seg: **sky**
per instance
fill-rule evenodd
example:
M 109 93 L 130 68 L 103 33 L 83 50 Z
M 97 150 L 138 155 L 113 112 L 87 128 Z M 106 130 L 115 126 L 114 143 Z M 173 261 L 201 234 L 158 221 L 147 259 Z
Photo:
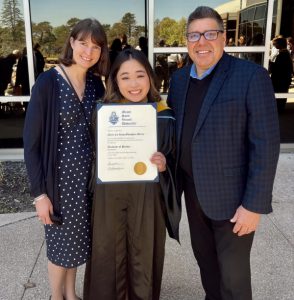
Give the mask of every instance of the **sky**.
M 120 21 L 122 17 L 127 11 L 135 14 L 138 25 L 144 25 L 145 13 L 145 0 L 30 0 L 31 13 L 32 21 L 36 23 L 44 21 L 49 21 L 53 27 L 65 24 L 67 20 L 73 17 L 81 18 L 92 17 L 97 19 L 103 24 L 112 24 Z M 208 5 L 212 7 L 215 7 L 223 3 L 228 2 L 228 0 L 155 0 L 155 19 L 161 19 L 167 16 L 176 20 L 179 20 L 182 16 L 187 17 L 198 5 Z M 2 8 L 3 0 L 0 0 L 0 11 Z M 22 6 L 22 0 L 18 0 L 21 5 Z M 21 12 L 23 10 L 21 6 Z
M 190 13 L 198 6 L 209 6 L 214 8 L 222 4 L 231 1 L 229 0 L 154 0 L 155 2 L 155 18 L 161 19 L 167 16 L 173 19 L 178 20 L 183 16 L 187 18 Z
M 58 26 L 63 24 L 69 19 L 73 17 L 84 18 L 93 17 L 100 21 L 100 23 L 107 24 L 112 24 L 120 21 L 123 15 L 127 12 L 134 13 L 138 24 L 143 26 L 145 17 L 144 14 L 145 11 L 144 6 L 144 0 L 71 0 L 30 0 L 32 21 L 37 23 L 42 21 L 47 20 L 54 26 Z

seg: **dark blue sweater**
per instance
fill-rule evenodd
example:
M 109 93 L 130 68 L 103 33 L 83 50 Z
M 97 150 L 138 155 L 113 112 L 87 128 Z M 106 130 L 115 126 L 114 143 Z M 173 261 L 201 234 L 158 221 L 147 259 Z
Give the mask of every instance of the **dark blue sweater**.
M 51 201 L 55 212 L 59 213 L 59 201 L 57 177 L 57 146 L 58 132 L 59 110 L 59 86 L 56 79 L 56 70 L 50 69 L 39 76 L 32 90 L 31 97 L 26 115 L 23 134 L 24 146 L 24 156 L 27 170 L 31 186 L 31 196 L 36 197 L 44 193 L 46 193 Z M 102 98 L 104 91 L 104 87 L 101 80 L 98 76 L 96 81 L 94 79 L 96 99 Z M 86 75 L 96 77 L 91 72 Z

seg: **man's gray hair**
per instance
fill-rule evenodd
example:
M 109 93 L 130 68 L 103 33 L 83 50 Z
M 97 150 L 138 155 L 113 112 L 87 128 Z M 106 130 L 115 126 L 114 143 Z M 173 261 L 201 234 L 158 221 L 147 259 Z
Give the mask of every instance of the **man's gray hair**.
M 223 21 L 221 17 L 217 11 L 209 7 L 205 6 L 199 6 L 189 15 L 187 23 L 187 31 L 189 26 L 194 20 L 196 20 L 206 18 L 210 18 L 215 20 L 216 21 L 218 25 L 220 30 L 224 30 L 224 26 Z

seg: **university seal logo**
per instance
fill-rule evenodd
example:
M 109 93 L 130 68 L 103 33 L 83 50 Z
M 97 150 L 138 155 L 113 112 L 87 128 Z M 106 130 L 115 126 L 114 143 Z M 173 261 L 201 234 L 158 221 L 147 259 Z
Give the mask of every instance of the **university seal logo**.
M 109 122 L 113 125 L 117 124 L 117 123 L 119 119 L 119 118 L 116 113 L 117 112 L 112 111 L 114 112 L 111 112 L 111 114 L 109 118 Z

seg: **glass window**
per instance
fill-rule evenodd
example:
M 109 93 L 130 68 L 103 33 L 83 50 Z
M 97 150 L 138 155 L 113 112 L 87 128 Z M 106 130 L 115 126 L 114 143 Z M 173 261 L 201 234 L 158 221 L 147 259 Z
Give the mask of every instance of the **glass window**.
M 129 0 L 121 2 L 117 0 L 99 1 L 85 0 L 82 4 L 76 0 L 49 1 L 29 0 L 32 22 L 32 38 L 34 49 L 34 66 L 30 66 L 29 70 L 34 69 L 36 79 L 39 73 L 56 65 L 66 36 L 74 24 L 80 19 L 88 17 L 97 18 L 103 25 L 107 33 L 110 47 L 116 39 L 139 49 L 139 37 L 148 37 L 147 15 L 148 1 Z M 185 33 L 186 29 L 186 20 L 189 14 L 199 5 L 208 5 L 214 7 L 223 18 L 228 38 L 228 46 L 261 46 L 265 45 L 266 16 L 268 0 L 210 0 L 199 0 L 196 4 L 194 0 L 187 0 L 183 2 L 176 0 L 151 0 L 154 4 L 154 24 L 149 24 L 150 28 L 154 30 L 154 47 L 183 47 L 181 52 L 186 51 Z M 0 141 L 1 147 L 22 147 L 21 134 L 26 105 L 23 101 L 29 97 L 17 99 L 16 96 L 29 96 L 28 84 L 29 80 L 26 47 L 28 39 L 25 35 L 23 0 L 0 0 Z M 272 23 L 271 39 L 279 35 L 286 37 L 294 37 L 294 0 L 274 0 L 273 20 L 267 20 Z M 170 61 L 168 66 L 167 58 L 175 55 L 175 53 L 160 53 L 160 49 L 156 49 L 154 56 L 154 68 L 158 78 L 157 85 L 162 92 L 166 92 L 170 75 L 173 69 L 181 67 L 186 61 L 187 57 L 185 53 L 178 53 L 183 62 L 175 64 Z M 265 53 L 247 52 L 245 53 L 231 53 L 233 55 L 264 64 Z M 286 102 L 284 112 L 280 114 L 280 118 L 287 116 L 293 120 L 294 115 L 288 115 L 294 108 L 294 96 L 290 94 Z M 294 81 L 292 77 L 286 91 L 294 94 Z M 294 53 L 288 42 L 288 49 L 293 59 Z M 271 44 L 271 49 L 268 49 L 270 55 L 274 52 Z M 284 97 L 278 91 L 276 97 Z M 291 141 L 294 142 L 294 129 L 292 129 L 293 137 Z M 111 7 L 116 8 L 110 11 Z M 166 60 L 167 65 L 162 61 Z
M 229 20 L 227 23 L 226 35 L 227 39 L 227 46 L 236 46 L 238 42 L 236 39 L 236 20 Z
M 275 0 L 274 1 L 273 14 L 276 15 L 277 13 L 277 6 L 278 2 L 279 1 Z
M 190 13 L 199 5 L 209 5 L 216 9 L 223 19 L 228 36 L 231 40 L 230 44 L 239 45 L 238 39 L 242 34 L 246 41 L 242 46 L 257 44 L 256 40 L 252 41 L 256 34 L 261 33 L 265 34 L 265 29 L 266 19 L 265 12 L 267 8 L 267 2 L 261 5 L 260 1 L 248 0 L 249 1 L 239 0 L 232 1 L 224 0 L 217 0 L 209 2 L 202 0 L 198 1 L 196 6 L 195 1 L 191 0 L 186 1 L 184 6 L 181 1 L 175 0 L 157 0 L 153 3 L 155 4 L 154 16 L 155 20 L 154 25 L 154 42 L 155 46 L 160 47 L 159 42 L 164 40 L 166 45 L 172 46 L 174 42 L 177 42 L 179 46 L 185 46 L 185 24 Z M 264 45 L 265 38 L 263 36 L 262 41 L 262 45 Z M 258 19 L 258 23 L 254 21 Z
M 272 24 L 272 31 L 271 38 L 272 40 L 275 36 L 276 28 L 276 17 L 273 17 Z
M 22 135 L 23 126 L 24 122 L 25 110 L 28 102 L 8 102 L 0 101 L 0 140 L 1 148 L 23 148 Z
M 255 8 L 256 7 L 251 7 L 253 8 L 249 8 L 247 14 L 247 20 L 249 21 L 253 21 L 254 20 Z
M 22 1 L 13 0 L 0 0 L 0 55 L 0 96 L 25 95 L 29 95 L 29 90 L 28 69 L 25 38 L 25 31 L 24 22 Z
M 252 46 L 256 44 L 254 40 L 253 39 L 254 35 L 253 34 L 253 24 L 252 22 L 249 22 L 247 23 L 246 24 L 247 41 L 247 45 L 249 46 Z
M 250 0 L 247 1 L 241 0 L 230 1 L 226 0 L 217 0 L 207 4 L 207 1 L 199 0 L 195 6 L 195 1 L 191 0 L 185 1 L 185 5 L 176 0 L 156 0 L 154 3 L 155 7 L 154 12 L 154 43 L 156 47 L 182 47 L 186 48 L 185 32 L 187 19 L 190 13 L 199 5 L 209 5 L 215 8 L 219 13 L 224 21 L 227 37 L 227 46 L 265 46 L 265 28 L 266 20 L 265 11 L 267 7 L 267 2 L 261 5 L 260 1 Z M 164 78 L 171 75 L 170 68 L 166 67 L 164 72 L 162 72 L 162 66 L 159 65 L 157 57 L 160 53 L 155 53 L 154 60 L 154 65 L 156 72 L 160 74 L 158 85 L 162 93 L 167 90 Z M 236 53 L 235 55 L 255 62 L 259 64 L 263 65 L 264 54 L 255 52 L 251 53 Z M 186 54 L 181 53 L 183 60 Z M 256 12 L 256 7 L 260 8 Z M 259 18 L 255 21 L 255 16 Z M 160 52 L 159 48 L 156 52 Z
M 75 0 L 52 0 L 48 1 L 30 0 L 32 24 L 33 40 L 34 45 L 39 45 L 39 55 L 41 63 L 35 58 L 35 70 L 36 74 L 53 66 L 58 62 L 58 58 L 61 52 L 65 39 L 73 26 L 81 19 L 89 17 L 96 18 L 104 27 L 108 37 L 108 41 L 110 48 L 116 38 L 120 40 L 125 48 L 129 45 L 139 48 L 139 37 L 143 36 L 147 38 L 145 1 L 141 1 L 129 0 L 122 3 L 116 0 L 100 1 L 96 1 L 86 0 L 82 2 Z M 41 55 L 45 58 L 43 62 Z M 116 8 L 111 10 L 109 8 Z
M 189 57 L 187 53 L 159 53 L 154 55 L 154 69 L 156 78 L 155 83 L 157 89 L 162 93 L 167 93 L 168 89 L 169 83 L 170 78 L 173 72 L 182 67 L 190 62 Z
M 246 40 L 246 25 L 244 24 L 240 24 L 239 29 L 239 34 L 237 44 L 239 46 L 245 46 L 247 41 Z
M 276 95 L 277 106 L 279 114 L 280 126 L 281 143 L 294 143 L 294 137 L 294 81 L 292 70 L 294 66 L 294 44 L 293 40 L 294 36 L 294 4 L 293 0 L 275 0 L 274 7 L 272 25 L 272 37 L 270 53 L 269 69 L 273 85 Z M 287 99 L 280 93 L 291 93 Z M 274 37 L 278 37 L 278 40 L 274 40 Z
M 154 63 L 155 61 L 154 69 L 156 78 L 155 83 L 156 89 L 163 93 L 167 93 L 169 84 L 169 77 L 170 79 L 167 59 L 169 54 L 165 53 L 154 54 Z
M 261 5 L 256 7 L 255 15 L 254 19 L 257 20 L 266 18 L 265 17 L 266 9 L 266 5 Z
M 276 0 L 274 7 L 274 17 L 272 23 L 272 40 L 270 52 L 270 70 L 274 86 L 275 92 L 280 93 L 294 92 L 293 86 L 294 78 L 290 76 L 291 69 L 294 67 L 294 43 L 293 39 L 294 35 L 294 22 L 293 24 L 294 16 L 294 5 L 293 1 L 289 0 Z M 286 58 L 283 58 L 286 56 L 290 57 L 286 66 L 285 62 Z M 284 63 L 283 66 L 278 66 L 283 59 Z M 280 75 L 276 75 L 275 72 L 280 72 Z M 274 40 L 274 37 L 278 37 L 278 40 Z M 276 83 L 275 77 L 279 78 Z M 287 77 L 286 73 L 290 74 Z M 287 49 L 289 51 L 282 51 Z M 291 64 L 291 59 L 292 61 L 292 67 Z M 290 70 L 287 72 L 286 70 Z
M 261 20 L 251 22 L 247 22 L 239 25 L 239 31 L 244 37 L 244 39 L 247 46 L 263 46 L 265 43 L 265 36 L 264 36 L 266 24 L 266 20 L 264 19 L 259 19 Z
M 134 47 L 139 47 L 139 36 L 147 37 L 147 21 L 146 5 L 144 1 L 130 0 L 122 2 L 117 0 L 99 1 L 86 0 L 82 2 L 75 0 L 52 0 L 48 1 L 30 0 L 30 8 L 32 32 L 34 68 L 35 78 L 42 72 L 56 65 L 67 35 L 77 21 L 84 18 L 93 17 L 99 20 L 106 30 L 110 46 L 115 38 L 122 40 L 124 46 L 130 45 Z M 18 96 L 30 94 L 27 57 L 25 48 L 26 42 L 24 23 L 23 0 L 0 0 L 0 70 L 0 95 L 8 96 L 0 98 L 0 143 L 2 148 L 22 147 L 22 129 L 27 102 L 8 102 L 7 98 L 11 95 Z M 116 9 L 110 11 L 112 7 Z
M 248 9 L 244 10 L 241 12 L 240 13 L 240 23 L 244 23 L 248 22 L 248 10 L 246 10 Z
M 1 148 L 19 148 L 23 147 L 22 138 L 22 132 L 24 120 L 25 110 L 28 102 L 15 102 L 15 97 L 9 102 L 11 96 L 27 96 L 30 94 L 26 43 L 23 6 L 22 1 L 13 0 L 0 0 L 0 140 Z
M 264 54 L 261 52 L 236 52 L 234 53 L 226 52 L 233 56 L 243 59 L 251 61 L 256 63 L 260 65 L 263 65 Z

